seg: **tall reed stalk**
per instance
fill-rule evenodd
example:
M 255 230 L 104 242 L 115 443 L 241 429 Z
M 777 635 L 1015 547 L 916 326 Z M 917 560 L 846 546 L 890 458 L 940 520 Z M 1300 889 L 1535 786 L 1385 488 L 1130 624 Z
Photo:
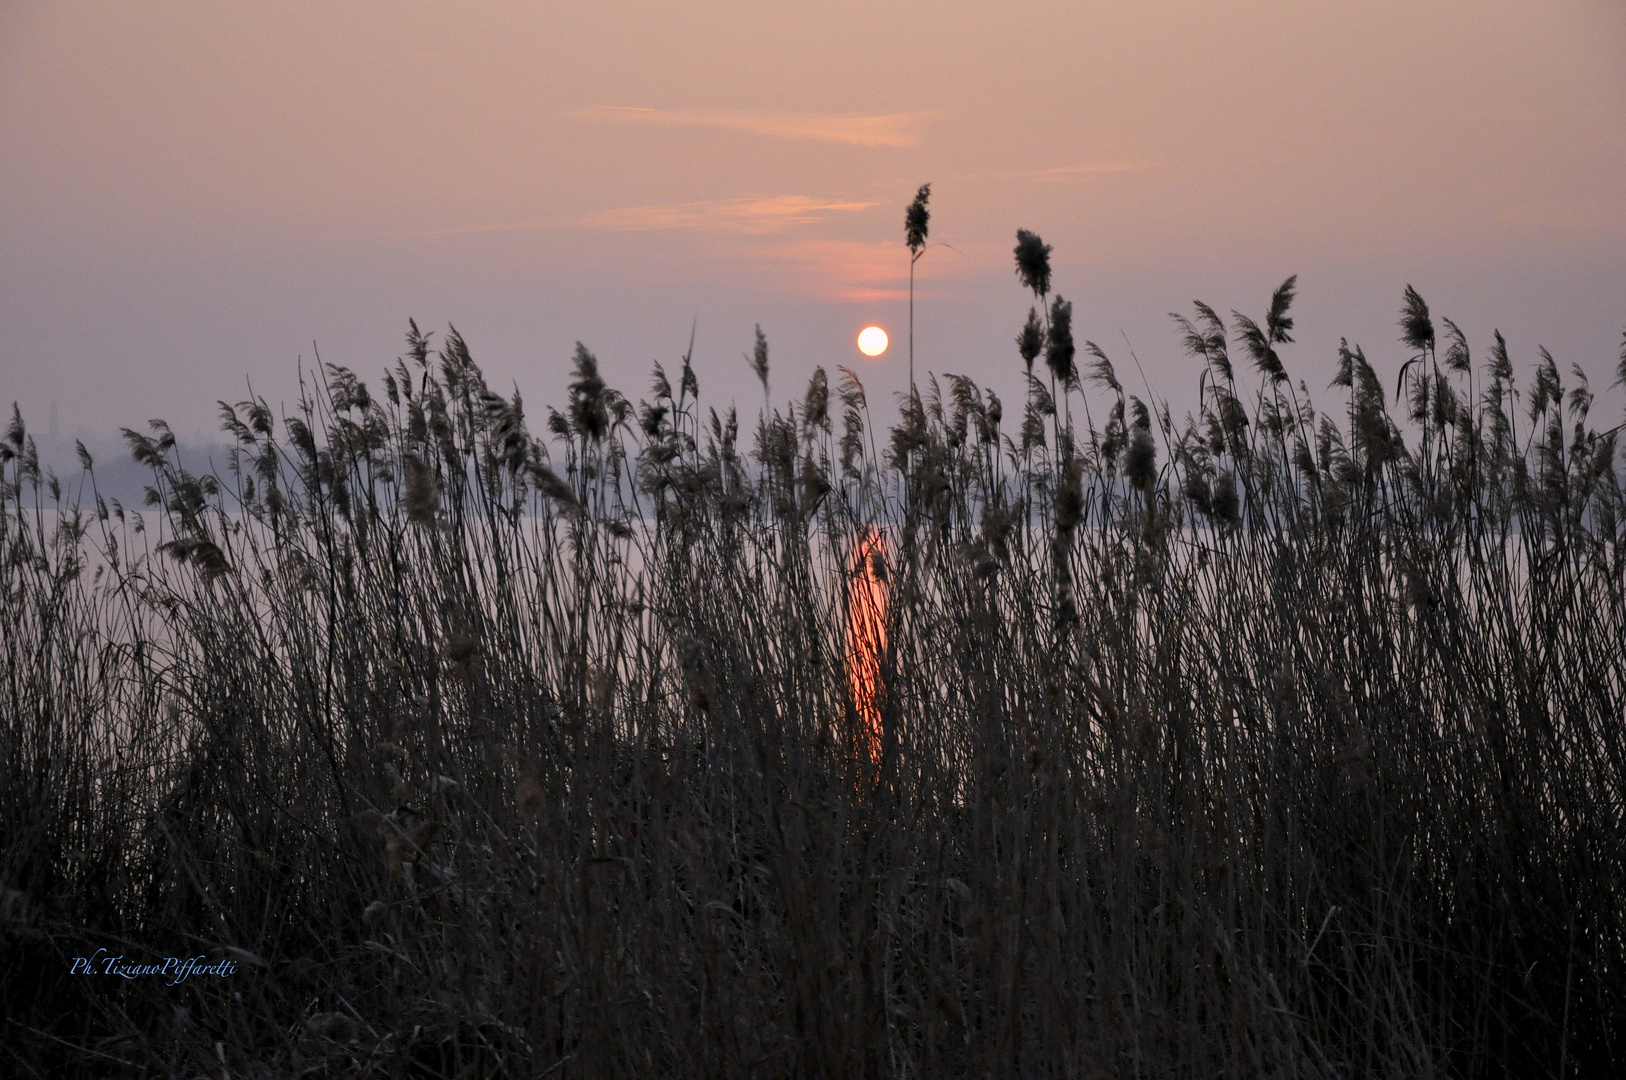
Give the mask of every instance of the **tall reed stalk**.
M 1105 351 L 1088 346 L 1107 427 L 1045 446 L 1040 381 L 1014 438 L 997 397 L 963 376 L 934 377 L 879 450 L 858 378 L 843 372 L 839 437 L 822 370 L 799 405 L 767 410 L 745 445 L 734 412 L 705 406 L 688 356 L 636 403 L 607 386 L 590 351 L 578 346 L 568 400 L 535 436 L 521 401 L 492 391 L 455 330 L 437 348 L 413 325 L 406 355 L 373 387 L 330 365 L 286 417 L 260 399 L 220 407 L 234 451 L 211 472 L 181 458 L 165 426 L 125 434 L 153 481 L 139 510 L 100 495 L 93 462 L 66 484 L 42 469 L 19 414 L 0 443 L 0 1069 L 11 1075 L 919 1077 L 1604 1076 L 1626 1065 L 1626 832 L 1626 585 L 1616 428 L 1597 430 L 1579 368 L 1567 388 L 1546 353 L 1520 401 L 1503 339 L 1476 370 L 1457 330 L 1438 369 L 1422 298 L 1407 294 L 1405 333 L 1419 355 L 1409 413 L 1391 418 L 1380 376 L 1358 347 L 1344 347 L 1329 413 L 1286 378 L 1291 280 L 1262 324 L 1201 305 L 1177 323 L 1200 380 L 1200 407 L 1183 422 L 1124 393 Z M 138 960 L 200 954 L 241 963 L 232 978 L 70 977 L 72 960 L 100 949 Z M 862 679 L 848 665 L 854 602 L 885 586 L 884 645 Z M 1045 344 L 1036 306 L 1020 350 L 1030 366 Z M 1257 390 L 1233 369 L 1233 346 L 1255 361 Z

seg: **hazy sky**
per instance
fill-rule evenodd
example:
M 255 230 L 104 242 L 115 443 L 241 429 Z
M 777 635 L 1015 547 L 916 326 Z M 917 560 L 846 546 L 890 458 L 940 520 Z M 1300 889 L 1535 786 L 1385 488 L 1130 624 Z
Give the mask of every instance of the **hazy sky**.
M 1075 304 L 1075 325 L 1132 371 L 1127 338 L 1158 393 L 1184 402 L 1196 384 L 1166 318 L 1195 299 L 1258 314 L 1281 279 L 1300 273 L 1299 338 L 1286 360 L 1322 399 L 1340 335 L 1362 344 L 1384 372 L 1399 368 L 1395 312 L 1408 281 L 1482 347 L 1500 326 L 1526 374 L 1538 341 L 1609 383 L 1626 323 L 1626 4 L 1623 0 L 1067 3 L 623 3 L 588 4 L 0 4 L 0 394 L 40 429 L 54 400 L 65 431 L 103 432 L 165 415 L 183 435 L 214 431 L 215 399 L 291 395 L 301 356 L 346 364 L 371 379 L 400 353 L 405 322 L 461 329 L 494 385 L 556 404 L 577 338 L 599 353 L 611 382 L 635 398 L 647 392 L 649 361 L 676 359 L 698 320 L 696 362 L 705 396 L 759 400 L 742 357 L 760 321 L 771 342 L 775 398 L 798 396 L 814 363 L 856 367 L 878 406 L 904 384 L 907 262 L 902 211 L 920 182 L 932 181 L 932 248 L 917 266 L 917 366 L 965 373 L 1019 395 L 1013 337 L 1028 307 L 1010 266 L 1015 228 L 1032 228 L 1055 247 L 1055 287 Z M 853 338 L 870 321 L 892 332 L 894 347 L 877 362 L 859 356 Z

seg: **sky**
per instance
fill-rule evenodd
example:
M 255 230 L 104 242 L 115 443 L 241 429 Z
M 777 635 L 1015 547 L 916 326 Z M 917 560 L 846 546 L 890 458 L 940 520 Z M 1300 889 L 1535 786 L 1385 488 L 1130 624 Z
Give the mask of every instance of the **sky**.
M 1181 353 L 1168 314 L 1198 301 L 1259 316 L 1281 280 L 1299 274 L 1297 342 L 1284 353 L 1290 373 L 1324 399 L 1342 336 L 1392 375 L 1406 357 L 1394 323 L 1408 282 L 1482 350 L 1501 328 L 1526 380 L 1539 344 L 1587 369 L 1597 390 L 1611 382 L 1626 324 L 1626 0 L 1036 2 L 530 3 L 165 4 L 56 2 L 0 5 L 0 403 L 19 402 L 29 426 L 97 437 L 162 416 L 186 439 L 211 438 L 219 399 L 290 401 L 318 356 L 373 379 L 401 353 L 408 318 L 438 334 L 455 324 L 497 390 L 520 389 L 530 410 L 561 401 L 576 340 L 595 351 L 610 382 L 635 400 L 648 394 L 650 362 L 676 363 L 691 339 L 704 398 L 755 409 L 762 399 L 744 358 L 759 323 L 769 339 L 773 400 L 798 399 L 815 365 L 853 367 L 881 414 L 907 384 L 909 257 L 903 238 L 904 206 L 929 181 L 932 243 L 915 267 L 916 370 L 965 374 L 1019 400 L 1021 363 L 1012 342 L 1031 301 L 1013 275 L 1014 231 L 1027 227 L 1053 246 L 1054 289 L 1074 303 L 1075 331 L 1112 354 L 1127 385 L 1190 407 L 1199 369 Z M 888 329 L 893 348 L 875 361 L 859 355 L 854 338 L 871 322 Z

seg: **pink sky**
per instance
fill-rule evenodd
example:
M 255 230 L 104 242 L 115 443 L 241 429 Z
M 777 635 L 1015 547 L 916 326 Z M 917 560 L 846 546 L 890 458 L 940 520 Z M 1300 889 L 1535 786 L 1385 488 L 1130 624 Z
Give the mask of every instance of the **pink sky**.
M 455 322 L 498 387 L 518 384 L 534 407 L 557 398 L 575 339 L 599 352 L 612 382 L 637 398 L 652 359 L 673 360 L 698 319 L 697 364 L 706 395 L 756 401 L 742 354 L 760 321 L 772 344 L 776 399 L 796 397 L 815 363 L 856 366 L 879 404 L 903 384 L 907 260 L 902 210 L 920 182 L 933 182 L 932 248 L 919 264 L 917 365 L 1016 389 L 1013 338 L 1027 307 L 1009 266 L 1015 228 L 1033 228 L 1055 247 L 1055 287 L 1075 303 L 1078 331 L 1127 361 L 1127 337 L 1159 393 L 1181 402 L 1196 384 L 1165 315 L 1195 299 L 1256 313 L 1287 274 L 1301 274 L 1300 329 L 1289 370 L 1321 394 L 1343 334 L 1394 371 L 1396 307 L 1408 281 L 1482 347 L 1499 326 L 1527 364 L 1539 341 L 1608 384 L 1626 320 L 1626 4 L 1616 0 L 1443 3 L 865 3 L 788 4 L 4 4 L 0 18 L 0 400 L 19 400 L 35 428 L 57 401 L 63 429 L 98 432 L 166 415 L 184 433 L 212 431 L 215 399 L 292 393 L 297 361 L 313 351 L 371 377 L 397 355 L 408 315 L 429 329 Z M 870 321 L 887 327 L 895 345 L 879 362 L 862 359 L 853 338 Z

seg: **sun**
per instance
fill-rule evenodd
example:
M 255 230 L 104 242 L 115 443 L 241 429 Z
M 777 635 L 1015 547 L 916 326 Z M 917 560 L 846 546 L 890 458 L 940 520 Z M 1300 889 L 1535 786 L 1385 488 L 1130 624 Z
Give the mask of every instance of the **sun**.
M 869 326 L 862 330 L 858 336 L 857 342 L 860 350 L 864 355 L 871 357 L 877 357 L 884 353 L 888 346 L 888 336 L 884 330 L 877 326 Z

